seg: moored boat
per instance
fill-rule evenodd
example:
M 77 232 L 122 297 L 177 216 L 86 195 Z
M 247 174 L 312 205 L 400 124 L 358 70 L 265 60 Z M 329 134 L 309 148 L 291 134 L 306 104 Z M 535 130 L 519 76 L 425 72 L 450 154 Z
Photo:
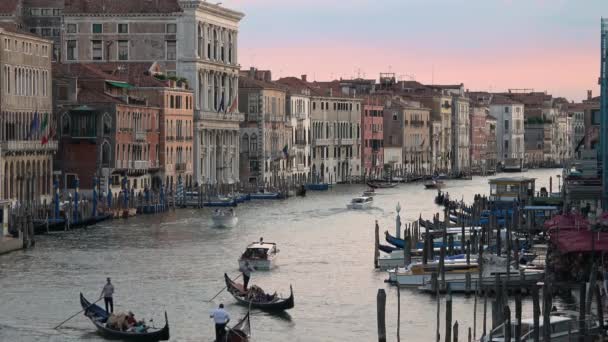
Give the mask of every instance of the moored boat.
M 397 183 L 393 183 L 377 182 L 378 181 L 374 182 L 370 181 L 371 182 L 367 182 L 367 184 L 370 188 L 377 189 L 393 188 L 397 186 L 398 185 Z
M 425 181 L 424 185 L 426 189 L 440 189 L 444 187 L 445 187 L 445 183 L 442 180 L 434 179 L 433 180 Z
M 212 222 L 215 227 L 222 227 L 231 228 L 237 225 L 238 221 L 238 217 L 236 216 L 236 212 L 231 208 L 227 210 L 216 209 L 212 215 Z
M 281 297 L 275 293 L 271 295 L 267 294 L 257 287 L 252 286 L 246 291 L 244 290 L 242 285 L 235 282 L 229 278 L 227 274 L 224 274 L 227 289 L 230 294 L 236 299 L 238 303 L 246 306 L 268 311 L 281 311 L 290 309 L 294 307 L 294 297 L 292 288 L 290 285 L 290 295 L 286 298 Z
M 426 264 L 416 263 L 410 265 L 404 269 L 404 268 L 389 270 L 389 281 L 403 287 L 410 287 L 421 286 L 431 279 L 433 273 L 439 273 L 439 261 L 434 261 Z M 471 259 L 467 265 L 466 259 L 460 257 L 457 259 L 445 260 L 445 272 L 446 280 L 448 279 L 464 277 L 465 273 L 473 273 L 478 272 L 478 265 L 475 259 Z
M 300 185 L 296 191 L 296 196 L 302 197 L 306 196 L 306 188 L 303 184 L 301 185 Z
M 281 198 L 281 194 L 277 192 L 257 192 L 259 193 L 254 193 L 250 194 L 250 199 L 260 200 L 282 199 Z
M 347 205 L 347 209 L 358 209 L 358 210 L 362 209 L 366 209 L 370 208 L 373 202 L 373 197 L 357 197 L 353 199 L 352 198 L 351 202 Z
M 149 328 L 146 332 L 141 333 L 117 330 L 108 328 L 106 324 L 110 315 L 103 309 L 99 306 L 88 301 L 81 293 L 80 296 L 80 302 L 86 317 L 88 317 L 95 326 L 99 334 L 106 339 L 143 342 L 164 341 L 169 340 L 170 336 L 169 327 L 166 311 L 165 314 L 165 326 L 160 329 Z
M 245 263 L 249 263 L 249 265 L 257 270 L 271 270 L 275 265 L 277 254 L 279 251 L 276 247 L 276 243 L 270 243 L 261 241 L 252 243 L 249 245 L 239 259 L 239 268 L 245 267 Z
M 372 188 L 369 189 L 363 192 L 363 196 L 370 197 L 372 197 L 376 195 L 376 193 L 374 189 Z
M 315 191 L 325 191 L 329 190 L 329 184 L 327 183 L 309 183 L 311 184 L 307 184 L 306 187 L 308 190 Z

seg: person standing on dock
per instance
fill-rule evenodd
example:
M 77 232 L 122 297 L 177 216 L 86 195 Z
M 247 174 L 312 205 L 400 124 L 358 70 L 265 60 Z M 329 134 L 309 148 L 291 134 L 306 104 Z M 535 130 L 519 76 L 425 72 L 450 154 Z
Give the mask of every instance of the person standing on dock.
M 256 270 L 251 266 L 250 265 L 248 261 L 245 261 L 245 264 L 241 267 L 241 271 L 243 276 L 244 283 L 243 285 L 244 291 L 247 291 L 247 287 L 250 279 L 251 273 L 251 272 Z
M 111 282 L 111 278 L 107 277 L 107 282 L 103 288 L 101 293 L 100 298 L 103 297 L 104 299 L 106 312 L 111 313 L 109 314 L 113 313 L 113 298 L 114 288 Z
M 220 302 L 219 308 L 212 311 L 210 318 L 214 318 L 216 337 L 216 342 L 220 342 L 224 340 L 224 336 L 226 331 L 226 326 L 230 319 L 228 312 L 224 310 L 224 305 Z

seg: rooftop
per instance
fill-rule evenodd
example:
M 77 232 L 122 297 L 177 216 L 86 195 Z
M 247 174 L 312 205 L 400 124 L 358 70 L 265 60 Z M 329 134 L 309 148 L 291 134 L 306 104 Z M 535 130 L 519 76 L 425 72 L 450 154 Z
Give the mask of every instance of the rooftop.
M 65 0 L 64 14 L 127 14 L 162 14 L 183 12 L 177 0 L 96 0 L 92 1 L 88 0 Z

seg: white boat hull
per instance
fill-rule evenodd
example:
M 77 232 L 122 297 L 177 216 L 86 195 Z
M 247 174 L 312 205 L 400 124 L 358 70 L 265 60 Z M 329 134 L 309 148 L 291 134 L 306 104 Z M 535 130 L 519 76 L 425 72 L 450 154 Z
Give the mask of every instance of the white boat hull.
M 458 274 L 458 277 L 454 278 L 448 278 L 446 273 L 446 286 L 448 286 L 452 292 L 467 292 L 467 287 L 465 274 Z M 544 279 L 544 272 L 540 271 L 533 271 L 529 272 L 525 272 L 524 276 L 520 278 L 520 274 L 515 272 L 511 273 L 509 277 L 510 281 L 525 281 L 536 282 Z M 482 277 L 481 282 L 479 280 L 478 274 L 471 273 L 470 291 L 476 291 L 480 282 L 483 288 L 484 287 L 495 285 L 496 278 L 492 276 L 488 277 Z M 425 292 L 433 292 L 430 276 L 419 289 Z M 506 280 L 506 274 L 501 274 L 501 282 Z
M 392 252 L 381 256 L 378 261 L 378 265 L 380 270 L 387 270 L 397 268 L 399 267 L 404 268 L 404 259 L 403 250 L 396 250 Z
M 360 210 L 362 210 L 370 208 L 372 203 L 371 202 L 367 202 L 365 203 L 350 203 L 347 205 L 347 209 Z
M 221 227 L 230 228 L 235 227 L 238 223 L 238 217 L 234 216 L 213 216 L 212 219 L 213 225 L 216 227 Z
M 275 267 L 276 259 L 276 255 L 266 259 L 239 259 L 239 268 L 241 268 L 245 267 L 245 262 L 248 262 L 250 267 L 252 267 L 259 271 L 262 270 L 270 270 Z

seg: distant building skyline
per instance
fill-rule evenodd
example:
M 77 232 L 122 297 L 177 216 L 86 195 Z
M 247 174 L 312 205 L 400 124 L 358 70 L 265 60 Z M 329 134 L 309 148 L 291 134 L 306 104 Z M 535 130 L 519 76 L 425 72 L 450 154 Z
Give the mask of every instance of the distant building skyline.
M 224 0 L 221 5 L 247 13 L 241 24 L 239 64 L 244 68 L 254 66 L 264 69 L 271 69 L 275 78 L 308 74 L 310 80 L 322 80 L 361 77 L 377 79 L 380 72 L 392 72 L 404 79 L 413 79 L 426 84 L 441 84 L 464 83 L 466 88 L 487 91 L 504 91 L 510 88 L 528 88 L 579 101 L 585 98 L 587 88 L 599 95 L 599 17 L 608 14 L 603 0 L 588 0 L 583 6 L 575 0 L 500 0 L 490 1 L 478 0 L 460 1 L 438 0 L 432 2 L 420 0 L 350 0 L 348 6 L 317 0 L 293 0 L 289 2 L 274 0 Z

